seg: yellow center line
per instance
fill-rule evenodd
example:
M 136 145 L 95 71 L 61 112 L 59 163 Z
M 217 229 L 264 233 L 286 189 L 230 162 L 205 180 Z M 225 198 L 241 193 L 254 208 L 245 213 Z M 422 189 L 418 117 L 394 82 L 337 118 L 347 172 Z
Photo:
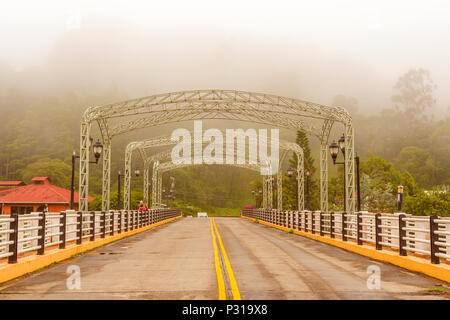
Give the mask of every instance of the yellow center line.
M 215 223 L 215 221 L 213 217 L 213 222 L 215 231 L 216 231 L 222 253 L 227 271 L 230 281 L 231 290 L 233 295 L 233 299 L 236 300 L 241 300 L 241 297 L 238 288 L 236 280 L 229 260 L 226 252 L 219 232 Z
M 216 239 L 213 229 L 213 224 L 211 220 L 210 218 L 211 232 L 214 250 L 214 254 L 215 268 L 217 276 L 218 288 L 219 296 L 219 300 L 226 300 L 226 297 L 225 284 L 220 263 L 218 248 L 217 246 Z

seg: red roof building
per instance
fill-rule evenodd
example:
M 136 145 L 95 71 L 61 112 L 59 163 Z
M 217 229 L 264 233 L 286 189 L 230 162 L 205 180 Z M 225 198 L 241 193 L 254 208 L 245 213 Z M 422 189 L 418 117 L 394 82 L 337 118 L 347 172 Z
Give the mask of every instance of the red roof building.
M 0 189 L 6 187 L 14 187 L 23 186 L 26 184 L 22 181 L 0 181 Z
M 1 213 L 4 214 L 18 213 L 20 214 L 32 212 L 42 212 L 47 205 L 48 207 L 48 212 L 58 212 L 70 209 L 70 190 L 62 188 L 57 186 L 51 185 L 48 177 L 36 177 L 32 179 L 33 184 L 25 185 L 13 188 L 0 189 L 0 205 Z M 78 210 L 78 201 L 79 197 L 77 192 L 74 192 L 74 209 Z M 88 202 L 92 201 L 94 197 L 89 197 Z

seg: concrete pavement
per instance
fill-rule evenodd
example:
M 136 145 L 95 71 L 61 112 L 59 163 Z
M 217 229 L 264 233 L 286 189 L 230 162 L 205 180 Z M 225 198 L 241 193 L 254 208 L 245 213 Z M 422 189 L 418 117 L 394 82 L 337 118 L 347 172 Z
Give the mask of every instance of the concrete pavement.
M 224 249 L 241 299 L 441 299 L 445 297 L 429 294 L 428 288 L 449 288 L 447 283 L 417 274 L 321 243 L 239 218 L 215 218 L 218 234 L 222 240 L 222 249 L 216 238 L 220 267 L 216 266 L 210 218 L 184 218 L 179 220 L 110 244 L 40 271 L 5 284 L 0 287 L 0 299 L 215 299 L 219 297 L 218 276 L 215 270 L 221 270 L 228 299 L 232 298 L 229 269 L 224 258 Z M 66 282 L 69 276 L 66 271 L 72 264 L 80 267 L 81 289 L 67 289 Z M 366 272 L 369 266 L 380 267 L 381 289 L 371 289 L 367 288 L 367 279 L 371 276 Z

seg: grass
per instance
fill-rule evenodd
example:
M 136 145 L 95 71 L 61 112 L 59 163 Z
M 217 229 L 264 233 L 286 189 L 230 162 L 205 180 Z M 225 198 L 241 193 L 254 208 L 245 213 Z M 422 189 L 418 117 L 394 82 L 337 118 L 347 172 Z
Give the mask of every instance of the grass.
M 213 208 L 209 210 L 205 209 L 205 210 L 197 208 L 194 208 L 197 210 L 183 210 L 183 207 L 182 209 L 184 216 L 191 215 L 195 218 L 197 216 L 197 212 L 207 212 L 207 216 L 212 217 L 226 216 L 230 215 L 232 217 L 239 217 L 242 211 L 238 208 Z
M 242 211 L 238 208 L 215 208 L 210 212 L 208 212 L 208 215 L 215 216 L 228 216 L 229 213 L 230 215 L 231 216 L 240 216 L 241 212 Z
M 427 292 L 432 293 L 444 295 L 450 295 L 450 290 L 441 288 L 429 288 L 428 287 Z
M 290 231 L 286 231 L 287 233 L 292 234 L 294 233 L 293 229 L 288 230 Z

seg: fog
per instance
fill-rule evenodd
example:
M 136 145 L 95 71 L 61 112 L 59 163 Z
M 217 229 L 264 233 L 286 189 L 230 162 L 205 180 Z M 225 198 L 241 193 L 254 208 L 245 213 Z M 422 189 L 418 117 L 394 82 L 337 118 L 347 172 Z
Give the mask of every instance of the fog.
M 450 104 L 450 19 L 450 4 L 446 1 L 315 1 L 245 1 L 132 1 L 75 1 L 5 1 L 0 4 L 0 90 L 16 87 L 40 94 L 73 91 L 89 94 L 98 91 L 111 90 L 115 93 L 110 101 L 178 90 L 219 88 L 256 91 L 283 95 L 330 105 L 337 94 L 356 97 L 360 111 L 371 113 L 392 105 L 391 98 L 397 78 L 412 68 L 426 68 L 437 85 L 435 114 L 442 115 Z

